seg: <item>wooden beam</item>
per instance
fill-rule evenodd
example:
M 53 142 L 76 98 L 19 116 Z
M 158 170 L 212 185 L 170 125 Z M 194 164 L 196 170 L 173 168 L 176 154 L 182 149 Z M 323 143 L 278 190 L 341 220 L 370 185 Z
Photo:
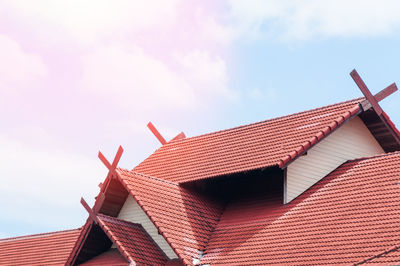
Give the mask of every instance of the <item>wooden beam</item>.
M 92 209 L 91 209 L 87 203 L 83 198 L 82 196 L 80 203 L 81 201 L 81 203 L 88 213 L 90 218 L 97 224 L 98 222 L 97 218 L 95 214 Z
M 376 94 L 374 96 L 377 102 L 379 102 L 387 97 L 398 90 L 398 89 L 395 83 L 394 83 L 390 85 Z
M 372 105 L 372 107 L 378 115 L 379 117 L 383 112 L 378 102 L 372 94 L 368 88 L 355 69 L 350 73 L 350 74 L 353 79 L 370 104 Z
M 99 150 L 98 157 L 103 163 L 107 168 L 107 169 L 111 169 L 111 164 L 109 162 L 101 152 Z
M 110 163 L 100 151 L 99 150 L 98 156 L 99 158 L 103 163 L 109 170 L 109 172 L 110 172 L 114 171 L 117 166 L 120 159 L 124 150 L 123 150 L 122 146 L 119 146 L 118 150 L 115 156 L 112 164 L 110 164 Z
M 105 199 L 105 195 L 102 191 L 97 198 L 94 206 L 93 209 L 94 214 L 97 215 L 97 214 L 102 206 L 104 202 Z
M 151 122 L 150 121 L 147 125 L 147 126 L 150 130 L 160 142 L 163 145 L 167 143 L 167 141 L 165 139 L 159 132 Z
M 393 128 L 394 126 L 390 121 L 389 117 L 384 113 L 383 113 L 379 116 L 382 121 L 389 130 L 396 142 L 400 145 L 400 137 L 394 128 Z
M 113 162 L 111 166 L 111 170 L 112 169 L 114 170 L 117 166 L 120 159 L 124 150 L 123 150 L 122 146 L 119 146 L 118 150 L 114 158 Z

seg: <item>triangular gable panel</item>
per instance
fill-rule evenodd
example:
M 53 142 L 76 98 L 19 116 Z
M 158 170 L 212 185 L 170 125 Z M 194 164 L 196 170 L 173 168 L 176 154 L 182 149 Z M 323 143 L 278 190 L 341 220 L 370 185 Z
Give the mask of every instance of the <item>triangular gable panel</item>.
M 101 227 L 91 220 L 89 218 L 82 230 L 80 235 L 67 261 L 67 265 L 78 265 L 87 261 L 101 254 L 106 251 L 111 247 L 112 243 L 111 241 L 101 228 Z
M 286 167 L 284 202 L 288 203 L 342 164 L 349 160 L 376 155 L 384 153 L 383 149 L 376 140 L 360 118 L 356 116 L 329 135 L 307 151 L 307 154 L 298 158 Z
M 80 242 L 77 246 L 76 255 L 71 257 L 67 264 L 79 265 L 85 263 L 90 265 L 97 262 L 117 259 L 114 253 L 107 253 L 114 244 L 120 254 L 124 259 L 125 265 L 132 264 L 142 265 L 146 264 L 159 265 L 163 265 L 169 260 L 145 231 L 141 225 L 135 224 L 102 214 L 97 214 L 96 221 L 88 221 L 86 225 Z
M 152 222 L 174 251 L 185 264 L 191 264 L 200 258 L 212 232 L 218 222 L 223 209 L 224 205 L 213 199 L 182 187 L 175 183 L 144 175 L 120 168 L 117 168 L 117 174 L 119 179 Z
M 126 200 L 120 212 L 117 217 L 117 218 L 122 220 L 127 221 L 141 225 L 154 241 L 162 250 L 168 257 L 170 259 L 174 259 L 178 257 L 167 241 L 165 239 L 159 232 L 159 231 L 148 216 L 139 205 L 133 197 L 133 196 L 129 195 Z
M 164 265 L 168 260 L 167 256 L 163 252 L 146 232 L 141 225 L 125 221 L 112 217 L 100 214 L 98 214 L 98 221 L 103 230 L 104 230 L 124 257 L 128 259 L 128 261 L 132 262 L 138 265 Z

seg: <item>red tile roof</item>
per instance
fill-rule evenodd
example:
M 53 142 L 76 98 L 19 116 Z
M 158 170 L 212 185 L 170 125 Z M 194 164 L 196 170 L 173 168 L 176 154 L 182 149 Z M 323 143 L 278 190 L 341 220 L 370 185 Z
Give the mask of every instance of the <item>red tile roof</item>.
M 194 259 L 200 259 L 201 263 L 238 265 L 249 264 L 340 264 L 398 262 L 398 248 L 400 241 L 400 152 L 347 162 L 288 204 L 283 206 L 281 189 L 275 193 L 249 194 L 236 195 L 227 201 L 193 191 L 207 182 L 190 186 L 180 184 L 185 182 L 273 166 L 283 167 L 348 120 L 361 112 L 359 105 L 362 98 L 284 117 L 187 139 L 176 139 L 167 143 L 132 171 L 116 168 L 116 173 L 109 175 L 107 181 L 117 183 L 111 194 L 118 192 L 121 199 L 126 197 L 126 189 L 134 198 L 184 264 L 192 264 Z M 131 260 L 138 264 L 179 265 L 179 260 L 170 261 L 140 225 L 125 221 L 103 214 L 96 214 L 98 224 L 87 223 L 87 232 L 77 241 L 79 230 L 4 240 L 0 240 L 0 265 L 13 263 L 11 255 L 21 264 L 63 264 L 76 241 L 78 248 L 90 232 L 94 231 L 92 240 L 100 239 L 99 249 L 93 252 L 93 245 L 87 245 L 85 252 L 93 255 L 82 259 L 87 265 L 118 264 L 125 265 Z M 120 199 L 106 208 L 115 207 L 109 215 L 117 215 L 124 201 Z M 111 245 L 110 238 L 120 252 L 108 250 Z M 9 241 L 10 245 L 1 241 Z
M 105 215 L 99 214 L 97 215 L 100 225 L 113 242 L 124 257 L 128 259 L 129 262 L 134 262 L 140 265 L 164 265 L 168 259 L 161 249 L 156 245 L 152 239 L 146 232 L 140 224 L 136 224 Z
M 179 183 L 191 181 L 255 169 L 259 169 L 276 165 L 282 167 L 315 144 L 343 123 L 361 111 L 359 104 L 364 98 L 357 99 L 320 108 L 244 126 L 199 136 L 172 141 L 164 145 L 133 170 L 144 174 Z
M 400 265 L 400 246 L 395 246 L 395 247 L 380 253 L 359 263 L 356 264 L 358 265 Z
M 70 230 L 41 234 L 31 235 L 0 240 L 0 265 L 64 265 L 80 233 L 80 229 L 73 229 L 75 230 Z
M 353 264 L 386 251 L 391 247 L 400 245 L 400 151 L 395 153 L 351 161 L 344 164 L 301 195 L 289 204 L 283 205 L 278 201 L 267 197 L 255 198 L 230 204 L 224 212 L 208 243 L 202 263 L 238 265 L 249 264 L 253 265 L 269 263 L 284 264 Z
M 103 266 L 107 265 L 111 266 L 128 266 L 129 264 L 126 260 L 120 253 L 117 249 L 113 248 L 111 248 L 111 249 L 79 265 L 84 266 Z
M 201 252 L 205 247 L 209 239 L 211 232 L 216 225 L 223 209 L 223 206 L 205 197 L 188 190 L 175 183 L 143 175 L 127 170 L 116 168 L 119 178 L 126 188 L 149 217 L 179 257 L 187 264 L 192 264 L 193 257 L 199 258 Z

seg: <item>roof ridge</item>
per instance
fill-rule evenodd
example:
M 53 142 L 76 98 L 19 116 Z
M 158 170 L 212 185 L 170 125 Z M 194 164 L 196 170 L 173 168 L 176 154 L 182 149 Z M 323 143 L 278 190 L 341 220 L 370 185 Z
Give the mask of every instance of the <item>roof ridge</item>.
M 298 115 L 309 112 L 314 111 L 316 111 L 325 108 L 331 107 L 337 105 L 349 103 L 353 101 L 360 101 L 366 97 L 358 97 L 360 98 L 356 98 L 324 106 L 298 112 L 293 113 L 264 120 L 247 124 L 242 125 L 216 131 L 202 134 L 181 139 L 172 141 L 172 140 L 165 144 L 165 145 L 177 143 L 183 141 L 206 136 L 219 133 L 223 133 L 223 132 L 242 128 L 243 127 L 251 126 L 263 123 L 280 119 L 287 117 Z
M 168 180 L 163 179 L 156 177 L 141 173 L 136 171 L 123 168 L 119 167 L 116 168 L 120 169 L 124 171 L 127 171 L 134 174 L 139 175 L 143 177 L 150 178 L 150 179 L 154 179 L 154 180 L 166 183 L 177 186 L 179 186 L 179 184 Z
M 392 151 L 394 152 L 383 153 L 369 156 L 363 157 L 358 158 L 346 161 L 345 163 L 355 162 L 360 161 L 372 159 L 382 157 L 397 155 L 400 155 L 400 151 Z
M 41 233 L 26 235 L 12 237 L 4 238 L 0 239 L 0 243 L 14 240 L 23 240 L 27 239 L 36 238 L 42 237 L 54 234 L 58 234 L 70 232 L 80 230 L 83 228 L 81 227 L 73 229 L 60 230 L 52 232 Z

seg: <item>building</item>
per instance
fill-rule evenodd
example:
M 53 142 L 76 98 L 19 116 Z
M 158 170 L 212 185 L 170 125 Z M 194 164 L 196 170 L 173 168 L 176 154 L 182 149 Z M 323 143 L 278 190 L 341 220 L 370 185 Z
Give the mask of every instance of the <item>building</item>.
M 112 164 L 99 152 L 99 156 L 109 171 L 92 208 L 80 200 L 90 216 L 80 229 L 0 240 L 0 265 L 26 264 L 136 265 L 205 265 L 224 264 L 229 265 L 284 264 L 366 264 L 389 265 L 400 264 L 400 133 L 378 103 L 397 89 L 395 83 L 373 96 L 354 70 L 351 74 L 365 97 L 239 127 L 189 138 L 182 134 L 167 142 L 150 123 L 150 127 L 162 144 L 153 154 L 131 170 L 116 167 L 123 151 L 121 146 Z

